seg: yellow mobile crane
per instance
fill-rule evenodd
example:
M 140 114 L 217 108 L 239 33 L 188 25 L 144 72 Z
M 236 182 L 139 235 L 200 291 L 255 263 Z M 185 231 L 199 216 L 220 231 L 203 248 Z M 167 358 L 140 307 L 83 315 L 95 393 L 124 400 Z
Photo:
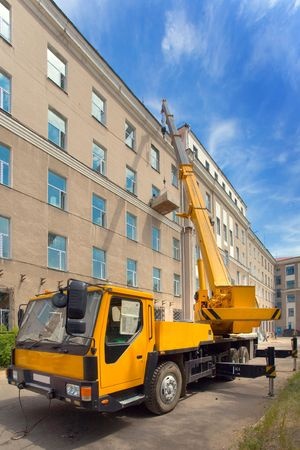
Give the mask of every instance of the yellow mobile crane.
M 7 372 L 8 382 L 22 389 L 28 389 L 71 404 L 99 411 L 113 411 L 144 402 L 149 410 L 156 414 L 167 413 L 175 407 L 180 397 L 185 395 L 187 383 L 206 377 L 225 376 L 232 379 L 235 375 L 253 377 L 267 374 L 267 367 L 242 364 L 248 361 L 249 353 L 255 354 L 255 339 L 228 334 L 249 331 L 263 320 L 278 318 L 280 313 L 279 309 L 258 309 L 255 299 L 254 288 L 247 286 L 232 286 L 216 245 L 208 215 L 198 187 L 192 165 L 188 161 L 181 141 L 164 100 L 163 108 L 174 148 L 180 163 L 180 178 L 185 187 L 189 208 L 186 217 L 190 217 L 196 228 L 203 259 L 199 264 L 201 287 L 195 307 L 195 323 L 154 321 L 154 295 L 142 291 L 110 285 L 93 285 L 77 280 L 69 280 L 67 286 L 58 292 L 38 295 L 30 299 L 25 310 L 19 309 L 19 322 L 20 328 L 12 358 L 12 363 Z M 207 280 L 212 294 L 208 295 Z

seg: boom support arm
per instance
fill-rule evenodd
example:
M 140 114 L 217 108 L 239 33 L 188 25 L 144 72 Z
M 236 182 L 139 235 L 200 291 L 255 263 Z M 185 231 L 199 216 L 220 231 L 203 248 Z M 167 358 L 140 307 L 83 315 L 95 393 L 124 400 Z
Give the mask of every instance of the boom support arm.
M 218 248 L 204 200 L 199 189 L 193 167 L 188 158 L 180 136 L 174 123 L 173 115 L 169 112 L 166 100 L 162 101 L 162 112 L 169 129 L 172 142 L 179 164 L 179 176 L 184 185 L 188 203 L 188 212 L 179 215 L 191 219 L 195 228 L 199 245 L 201 250 L 202 260 L 198 260 L 199 279 L 201 283 L 195 307 L 195 321 L 209 321 L 215 334 L 244 333 L 251 332 L 253 327 L 259 327 L 261 320 L 271 320 L 280 318 L 280 310 L 276 308 L 260 309 L 255 298 L 255 286 L 232 286 L 228 273 Z M 206 283 L 206 277 L 213 295 L 209 298 Z M 166 130 L 163 123 L 163 132 Z
M 216 287 L 227 286 L 231 285 L 227 270 L 224 264 L 217 246 L 209 216 L 194 173 L 193 168 L 188 159 L 180 136 L 174 123 L 173 115 L 169 112 L 166 100 L 162 101 L 162 110 L 169 128 L 173 146 L 175 150 L 180 165 L 179 176 L 184 185 L 189 205 L 189 211 L 185 214 L 181 214 L 181 216 L 191 219 L 195 227 L 202 256 L 206 274 L 210 288 L 214 292 Z

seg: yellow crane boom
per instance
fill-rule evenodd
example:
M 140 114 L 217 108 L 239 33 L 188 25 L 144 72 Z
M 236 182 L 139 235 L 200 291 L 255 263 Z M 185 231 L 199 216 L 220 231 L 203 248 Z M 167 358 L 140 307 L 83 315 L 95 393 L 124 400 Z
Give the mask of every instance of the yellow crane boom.
M 195 321 L 209 321 L 215 334 L 251 332 L 253 327 L 259 327 L 261 320 L 272 320 L 280 318 L 280 310 L 276 308 L 259 309 L 256 299 L 254 286 L 233 286 L 217 245 L 205 203 L 197 183 L 193 167 L 188 158 L 180 135 L 174 123 L 174 119 L 168 108 L 167 101 L 163 100 L 162 104 L 163 124 L 163 132 L 166 132 L 165 122 L 168 127 L 171 139 L 179 164 L 179 177 L 184 186 L 188 204 L 188 211 L 178 215 L 190 219 L 194 225 L 202 257 L 198 262 L 199 281 L 200 287 L 196 295 L 195 314 Z M 211 296 L 209 297 L 206 279 L 211 291 Z

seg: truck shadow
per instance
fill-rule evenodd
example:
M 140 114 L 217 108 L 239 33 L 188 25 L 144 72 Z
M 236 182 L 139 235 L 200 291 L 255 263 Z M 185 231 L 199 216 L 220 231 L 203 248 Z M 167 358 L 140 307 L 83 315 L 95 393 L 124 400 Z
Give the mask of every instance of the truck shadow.
M 55 400 L 52 401 L 49 409 L 49 401 L 42 397 L 33 395 L 22 395 L 21 391 L 21 403 L 27 419 L 26 421 L 19 403 L 17 396 L 12 399 L 0 401 L 0 448 L 21 449 L 33 444 L 47 450 L 54 449 L 58 450 L 63 448 L 73 449 L 102 440 L 107 441 L 111 435 L 119 432 L 123 429 L 131 426 L 131 419 L 150 417 L 150 413 L 145 409 L 143 405 L 136 407 L 128 408 L 124 411 L 108 414 L 78 409 Z M 32 430 L 19 440 L 14 440 L 17 436 L 22 436 L 23 431 L 27 429 Z

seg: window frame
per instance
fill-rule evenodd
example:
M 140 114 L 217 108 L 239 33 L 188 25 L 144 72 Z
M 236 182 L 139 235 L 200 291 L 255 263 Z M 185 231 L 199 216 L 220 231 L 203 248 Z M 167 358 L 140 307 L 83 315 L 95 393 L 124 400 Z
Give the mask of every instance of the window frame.
M 172 245 L 173 253 L 173 259 L 177 261 L 180 261 L 181 259 L 180 242 L 180 240 L 174 237 L 173 238 L 172 242 L 173 246 Z M 178 242 L 178 247 L 176 244 L 175 246 L 175 242 L 177 244 Z
M 106 176 L 106 169 L 107 163 L 106 161 L 107 157 L 107 153 L 106 149 L 97 143 L 98 142 L 93 141 L 92 148 L 92 168 L 95 172 L 104 176 Z M 98 154 L 99 159 L 96 161 L 100 163 L 98 165 L 100 168 L 100 170 L 97 169 L 97 164 L 95 163 L 96 159 L 96 151 L 98 151 L 103 152 L 104 158 L 102 158 Z
M 67 179 L 64 177 L 53 171 L 49 169 L 48 170 L 48 181 L 47 185 L 48 189 L 48 204 L 57 208 L 64 211 L 66 210 L 67 190 Z M 51 174 L 61 179 L 65 184 L 65 190 L 62 189 L 57 186 L 50 184 L 49 179 L 49 175 Z M 51 202 L 49 196 L 49 187 L 59 192 L 59 205 L 52 203 Z
M 126 280 L 127 286 L 133 287 L 137 287 L 137 260 L 134 260 L 130 258 L 127 258 L 126 265 Z M 134 263 L 134 271 L 133 269 L 129 267 L 129 263 Z M 132 283 L 131 285 L 129 273 L 130 274 L 132 274 Z
M 51 46 L 49 44 L 47 47 L 47 78 L 50 80 L 57 86 L 61 89 L 66 92 L 67 88 L 67 64 L 66 60 Z M 60 63 L 64 66 L 64 73 L 52 62 L 49 60 L 49 56 L 48 52 L 50 52 L 59 62 Z M 59 74 L 60 82 L 56 82 L 55 77 L 50 77 L 49 65 L 54 69 L 55 69 L 57 74 Z
M 125 137 L 124 141 L 126 146 L 132 150 L 135 151 L 136 145 L 136 129 L 129 121 L 125 120 Z M 130 133 L 128 133 L 128 128 L 131 128 Z M 132 134 L 132 137 L 129 136 Z
M 0 259 L 10 259 L 11 257 L 11 218 L 9 217 L 0 215 L 0 219 L 4 219 L 6 222 L 7 230 L 7 234 L 3 232 L 0 232 L 0 241 L 1 243 L 0 248 L 1 252 L 0 255 Z M 7 254 L 5 255 L 3 250 L 5 247 L 5 242 L 4 240 L 6 236 L 7 242 Z
M 1 38 L 3 38 L 5 42 L 11 44 L 11 37 L 12 33 L 11 24 L 11 11 L 12 9 L 10 4 L 5 1 L 1 0 L 0 1 L 0 2 L 4 8 L 8 11 L 9 17 L 9 21 L 8 25 L 2 16 L 0 16 L 0 33 Z M 1 32 L 2 30 L 2 24 L 3 22 L 7 24 L 8 26 L 9 34 L 8 32 L 8 37 L 4 34 Z
M 174 164 L 173 164 L 171 164 L 171 175 L 172 181 L 171 181 L 173 186 L 177 188 L 179 187 L 178 169 Z
M 7 81 L 9 85 L 9 91 L 8 91 L 3 87 L 0 84 L 0 110 L 4 111 L 9 114 L 11 114 L 11 107 L 12 87 L 12 76 L 7 72 L 1 68 L 0 69 L 0 76 L 2 75 Z M 8 98 L 7 100 L 7 104 L 8 104 L 7 108 L 4 107 L 4 95 L 6 94 Z
M 126 191 L 132 194 L 137 195 L 137 173 L 130 167 L 126 165 L 125 174 L 125 187 Z M 129 178 L 129 172 L 133 175 L 133 179 Z M 129 183 L 131 180 L 132 188 L 133 189 L 129 188 Z
M 174 273 L 173 276 L 173 295 L 176 297 L 180 297 L 181 295 L 181 278 L 179 274 Z
M 130 240 L 137 242 L 137 216 L 136 216 L 128 211 L 126 213 L 126 237 Z M 130 223 L 128 220 L 129 218 L 133 218 L 134 219 L 134 223 Z
M 92 249 L 92 277 L 98 279 L 102 280 L 106 280 L 106 251 L 98 247 L 93 246 Z M 103 260 L 99 259 L 96 259 L 95 255 L 95 251 L 100 252 L 102 252 L 103 256 Z M 100 276 L 97 275 L 95 269 L 95 264 L 98 264 L 96 263 L 100 263 L 100 272 L 99 274 Z
M 0 184 L 9 187 L 11 186 L 11 156 L 12 152 L 10 147 L 8 147 L 0 142 L 0 152 L 3 148 L 5 154 L 5 151 L 7 151 L 8 157 L 8 162 L 3 159 L 2 160 L 0 155 Z M 5 173 L 5 167 L 7 167 L 7 184 L 4 179 Z
M 47 262 L 47 267 L 50 269 L 57 270 L 65 272 L 67 272 L 67 237 L 51 232 L 48 232 L 48 241 Z M 64 240 L 65 248 L 64 250 L 60 250 L 59 248 L 51 247 L 49 245 L 49 240 L 50 236 L 54 236 L 60 238 Z M 49 250 L 53 250 L 57 252 L 58 252 L 59 258 L 59 267 L 54 267 L 50 265 L 50 263 Z M 61 257 L 64 253 L 64 260 L 62 265 L 62 259 Z
M 67 147 L 67 119 L 62 115 L 55 110 L 50 107 L 48 107 L 48 141 L 55 145 L 59 148 L 65 151 Z M 55 116 L 64 123 L 64 131 L 61 130 L 63 129 L 58 128 L 52 123 L 49 120 L 49 113 L 53 114 Z M 49 125 L 51 125 L 54 129 L 59 131 L 59 143 L 56 142 L 49 137 Z
M 160 173 L 160 153 L 158 149 L 152 144 L 151 146 L 150 153 L 150 164 L 153 169 L 159 173 Z
M 154 226 L 152 226 L 151 233 L 151 247 L 153 251 L 160 252 L 161 240 L 161 231 L 158 227 Z
M 107 103 L 105 98 L 101 95 L 100 95 L 98 91 L 94 89 L 92 89 L 91 110 L 91 114 L 94 119 L 99 123 L 103 125 L 106 125 L 107 117 Z M 95 101 L 94 103 L 94 97 L 95 97 L 102 102 L 103 106 L 103 110 Z M 100 114 L 98 114 L 98 111 L 100 111 Z
M 107 210 L 106 199 L 105 199 L 94 193 L 92 195 L 92 223 L 103 228 L 106 228 L 107 218 Z M 99 207 L 94 204 L 94 200 L 101 200 L 103 203 L 104 208 L 103 209 Z M 98 222 L 94 220 L 96 216 L 93 214 L 97 212 L 97 217 L 98 215 L 98 211 L 100 211 L 99 217 L 100 219 L 99 224 Z
M 152 278 L 153 292 L 161 292 L 161 269 L 156 267 L 153 267 L 152 274 Z M 155 275 L 155 271 L 157 271 L 158 275 L 158 276 Z M 155 281 L 156 282 L 157 280 L 157 285 L 156 285 Z

